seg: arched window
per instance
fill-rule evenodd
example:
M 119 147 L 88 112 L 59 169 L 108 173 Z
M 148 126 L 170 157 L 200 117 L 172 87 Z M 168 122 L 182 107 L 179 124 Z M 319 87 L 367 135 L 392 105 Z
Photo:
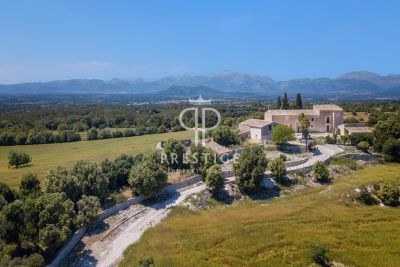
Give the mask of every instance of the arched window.
M 326 123 L 330 123 L 330 117 L 326 117 Z

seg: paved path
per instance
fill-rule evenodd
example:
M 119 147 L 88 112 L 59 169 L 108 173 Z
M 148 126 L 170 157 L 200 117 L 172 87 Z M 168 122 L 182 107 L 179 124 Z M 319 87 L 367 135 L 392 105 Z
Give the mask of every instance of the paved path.
M 183 189 L 170 197 L 149 207 L 144 206 L 140 216 L 137 217 L 133 222 L 129 221 L 129 225 L 125 228 L 122 229 L 114 235 L 107 236 L 107 237 L 91 244 L 87 248 L 84 248 L 90 252 L 77 258 L 74 261 L 69 263 L 68 266 L 102 266 L 106 267 L 111 266 L 116 266 L 121 259 L 124 251 L 128 246 L 138 241 L 144 232 L 147 229 L 157 224 L 168 215 L 171 206 L 175 206 L 183 202 L 189 195 L 203 191 L 206 188 L 204 184 L 200 184 L 187 189 Z M 340 147 L 333 145 L 320 145 L 318 147 L 320 153 L 311 157 L 306 163 L 288 168 L 288 172 L 311 166 L 317 161 L 324 161 L 339 152 L 343 151 Z M 224 182 L 229 183 L 235 180 L 235 177 L 227 177 Z
M 318 145 L 317 148 L 319 152 L 311 157 L 310 157 L 308 161 L 303 164 L 302 164 L 287 168 L 287 173 L 295 172 L 301 169 L 305 169 L 312 166 L 318 161 L 323 161 L 323 162 L 327 160 L 334 155 L 343 151 L 345 151 L 343 149 L 336 145 L 325 144 L 323 145 Z

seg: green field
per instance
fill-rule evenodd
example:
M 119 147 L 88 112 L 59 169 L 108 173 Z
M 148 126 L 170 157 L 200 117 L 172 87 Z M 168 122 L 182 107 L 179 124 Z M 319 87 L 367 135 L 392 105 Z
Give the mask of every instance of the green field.
M 124 254 L 124 259 L 119 266 L 136 266 L 140 258 L 153 257 L 156 266 L 309 266 L 312 262 L 309 249 L 313 244 L 325 244 L 329 250 L 329 259 L 351 266 L 399 266 L 400 258 L 400 207 L 395 208 L 363 205 L 352 202 L 346 195 L 362 184 L 370 184 L 380 180 L 400 182 L 400 164 L 371 167 L 341 178 L 333 184 L 310 188 L 292 194 L 283 198 L 259 202 L 245 201 L 233 207 L 217 207 L 208 211 L 191 212 L 183 210 L 178 210 L 159 225 L 145 232 L 139 243 L 130 246 Z
M 78 160 L 88 160 L 100 162 L 106 158 L 112 159 L 124 153 L 133 154 L 155 150 L 156 143 L 161 140 L 167 140 L 173 137 L 177 139 L 190 139 L 194 136 L 192 132 L 187 131 L 177 132 L 120 138 L 115 138 L 102 140 L 88 141 L 54 144 L 26 145 L 20 146 L 0 146 L 0 180 L 14 187 L 18 186 L 21 176 L 26 173 L 30 172 L 38 174 L 42 180 L 50 169 L 57 167 L 59 165 L 70 167 Z M 15 150 L 27 152 L 32 156 L 32 161 L 30 165 L 17 169 L 8 167 L 8 154 L 10 150 Z

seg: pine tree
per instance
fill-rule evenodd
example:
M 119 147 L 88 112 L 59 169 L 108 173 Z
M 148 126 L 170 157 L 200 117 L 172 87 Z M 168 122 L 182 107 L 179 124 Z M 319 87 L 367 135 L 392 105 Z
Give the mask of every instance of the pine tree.
M 297 93 L 296 98 L 296 107 L 297 109 L 301 109 L 303 108 L 301 94 L 299 93 Z
M 277 100 L 277 109 L 281 109 L 282 107 L 282 103 L 280 95 Z
M 285 91 L 284 96 L 282 102 L 282 106 L 284 110 L 289 109 L 289 100 L 286 92 Z

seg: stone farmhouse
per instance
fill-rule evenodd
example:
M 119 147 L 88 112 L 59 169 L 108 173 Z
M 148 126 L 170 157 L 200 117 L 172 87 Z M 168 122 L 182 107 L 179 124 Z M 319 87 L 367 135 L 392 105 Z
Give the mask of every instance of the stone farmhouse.
M 333 129 L 337 128 L 341 129 L 340 125 L 343 125 L 343 109 L 337 105 L 331 104 L 326 104 L 322 105 L 314 105 L 312 109 L 290 110 L 267 110 L 264 115 L 264 120 L 256 119 L 249 119 L 239 123 L 239 127 L 240 133 L 254 141 L 262 142 L 271 139 L 273 127 L 278 124 L 286 125 L 292 128 L 295 132 L 299 132 L 298 116 L 302 113 L 309 119 L 311 124 L 310 129 L 310 133 L 332 133 Z M 369 131 L 369 129 L 365 127 L 365 129 L 358 128 L 359 131 Z M 344 130 L 342 134 L 345 134 Z

